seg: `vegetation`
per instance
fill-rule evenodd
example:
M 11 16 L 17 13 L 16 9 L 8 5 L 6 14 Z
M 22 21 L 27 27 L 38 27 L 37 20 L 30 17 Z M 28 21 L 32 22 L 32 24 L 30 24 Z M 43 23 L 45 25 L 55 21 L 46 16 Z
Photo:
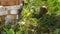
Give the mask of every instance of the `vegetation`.
M 16 24 L 3 24 L 1 28 L 0 26 L 0 33 L 3 34 L 60 34 L 60 0 L 24 0 L 24 4 L 23 11 L 22 10 L 20 21 Z M 42 6 L 46 6 L 46 7 L 48 11 L 47 13 L 38 19 L 36 18 L 36 14 L 38 18 L 40 13 L 41 13 L 40 8 Z M 34 19 L 34 17 L 35 17 L 35 18 Z M 1 21 L 1 20 L 0 19 L 0 21 Z

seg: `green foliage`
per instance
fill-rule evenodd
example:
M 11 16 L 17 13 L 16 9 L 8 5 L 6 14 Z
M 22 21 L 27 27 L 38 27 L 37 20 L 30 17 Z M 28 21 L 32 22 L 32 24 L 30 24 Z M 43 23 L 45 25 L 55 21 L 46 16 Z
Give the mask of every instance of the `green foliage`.
M 15 34 L 13 29 L 9 29 L 9 31 L 7 31 L 7 34 Z
M 60 34 L 60 28 L 56 28 L 54 32 L 54 34 Z
M 7 33 L 8 34 L 16 34 L 14 33 L 19 34 L 46 34 L 44 33 L 51 34 L 58 34 L 59 31 L 60 33 L 60 0 L 24 0 L 24 5 L 23 10 L 21 14 L 21 18 L 18 24 L 13 24 L 13 27 L 11 24 L 5 25 L 3 26 L 1 30 Z M 46 6 L 47 10 L 48 10 L 47 14 L 43 15 L 41 18 L 37 19 L 37 18 L 33 18 L 33 16 L 36 17 L 37 14 L 37 16 L 38 18 L 38 16 L 40 13 L 40 7 L 42 6 Z

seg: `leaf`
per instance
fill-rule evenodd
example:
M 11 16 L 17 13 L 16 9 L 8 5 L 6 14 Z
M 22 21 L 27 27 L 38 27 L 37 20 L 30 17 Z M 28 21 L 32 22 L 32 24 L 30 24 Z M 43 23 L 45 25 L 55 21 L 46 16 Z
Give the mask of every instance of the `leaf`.
M 11 29 L 6 33 L 9 34 L 15 34 L 13 29 Z
M 16 34 L 21 34 L 22 32 L 21 31 L 17 31 Z
M 54 32 L 54 34 L 59 34 L 60 30 L 59 28 L 56 28 Z

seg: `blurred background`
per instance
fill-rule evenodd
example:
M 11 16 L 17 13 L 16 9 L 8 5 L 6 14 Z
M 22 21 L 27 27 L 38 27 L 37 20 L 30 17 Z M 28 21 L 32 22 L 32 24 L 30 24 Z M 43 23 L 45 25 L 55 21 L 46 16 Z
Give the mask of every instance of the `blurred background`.
M 24 5 L 22 10 L 21 8 L 22 11 L 20 15 L 20 17 L 19 22 L 18 22 L 14 24 L 6 24 L 0 25 L 1 26 L 3 27 L 0 27 L 0 34 L 60 34 L 60 0 L 24 0 Z M 0 22 L 2 22 L 1 18 L 0 17 Z

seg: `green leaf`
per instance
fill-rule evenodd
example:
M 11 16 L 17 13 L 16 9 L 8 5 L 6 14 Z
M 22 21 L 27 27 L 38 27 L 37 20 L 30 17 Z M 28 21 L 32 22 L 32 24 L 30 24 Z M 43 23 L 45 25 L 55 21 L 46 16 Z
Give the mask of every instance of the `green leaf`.
M 60 30 L 60 28 L 56 28 L 54 32 L 54 34 L 59 34 Z
M 11 29 L 6 33 L 9 34 L 15 34 L 13 29 Z

